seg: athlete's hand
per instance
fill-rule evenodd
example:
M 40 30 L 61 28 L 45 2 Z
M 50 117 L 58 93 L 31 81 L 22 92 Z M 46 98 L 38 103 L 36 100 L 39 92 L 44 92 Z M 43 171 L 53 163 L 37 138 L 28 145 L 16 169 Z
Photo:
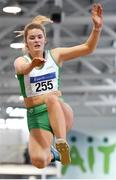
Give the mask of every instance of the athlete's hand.
M 44 58 L 38 57 L 34 57 L 36 58 L 33 58 L 32 62 L 32 66 L 35 67 L 39 67 L 43 66 L 46 61 Z
M 101 4 L 94 4 L 92 8 L 91 15 L 92 13 L 92 18 L 94 25 L 95 28 L 101 28 L 103 23 L 103 9 Z

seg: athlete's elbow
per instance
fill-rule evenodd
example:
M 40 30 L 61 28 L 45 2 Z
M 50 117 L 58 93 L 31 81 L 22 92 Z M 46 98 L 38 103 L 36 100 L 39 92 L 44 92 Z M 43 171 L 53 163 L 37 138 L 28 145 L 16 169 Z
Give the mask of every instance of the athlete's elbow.
M 86 45 L 86 50 L 87 48 L 86 52 L 87 54 L 91 54 L 92 53 L 96 50 L 96 46 L 92 45 L 88 44 L 90 45 Z

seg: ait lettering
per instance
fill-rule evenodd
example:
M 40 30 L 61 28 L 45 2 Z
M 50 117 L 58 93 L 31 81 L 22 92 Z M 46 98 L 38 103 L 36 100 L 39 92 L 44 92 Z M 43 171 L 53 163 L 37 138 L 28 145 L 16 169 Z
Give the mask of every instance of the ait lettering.
M 113 144 L 113 145 L 105 147 L 104 146 L 100 146 L 99 145 L 98 150 L 103 153 L 104 157 L 104 161 L 103 166 L 104 164 L 104 173 L 109 173 L 110 161 L 111 154 L 114 152 L 115 148 L 115 144 Z
M 62 174 L 64 175 L 67 171 L 67 170 L 70 165 L 74 166 L 78 166 L 81 170 L 83 173 L 87 172 L 87 169 L 85 165 L 84 160 L 81 155 L 82 151 L 81 150 L 81 154 L 77 146 L 73 144 L 70 149 L 71 155 L 71 164 L 67 166 L 63 166 L 62 169 Z M 116 144 L 112 144 L 114 145 L 100 146 L 97 148 L 98 152 L 103 154 L 103 173 L 107 174 L 108 172 L 109 174 L 110 164 L 110 158 L 113 153 L 115 150 Z M 87 160 L 89 169 L 93 174 L 94 170 L 94 166 L 97 160 L 97 157 L 94 156 L 98 155 L 94 153 L 94 148 L 96 147 L 90 146 L 88 147 L 87 148 Z

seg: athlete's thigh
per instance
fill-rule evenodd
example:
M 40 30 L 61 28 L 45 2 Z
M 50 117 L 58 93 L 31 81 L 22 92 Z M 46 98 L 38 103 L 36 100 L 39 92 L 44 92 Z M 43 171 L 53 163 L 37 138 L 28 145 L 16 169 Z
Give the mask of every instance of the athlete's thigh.
M 51 150 L 50 149 L 50 147 L 52 143 L 53 139 L 53 134 L 49 131 L 48 131 L 41 129 L 34 128 L 34 130 L 33 128 L 30 132 L 29 139 L 29 151 L 30 155 L 38 154 L 39 151 L 42 155 L 43 151 Z
M 66 123 L 67 129 L 68 130 L 72 127 L 73 121 L 73 111 L 71 107 L 66 103 L 61 100 L 60 101 L 60 102 L 62 109 L 64 113 Z

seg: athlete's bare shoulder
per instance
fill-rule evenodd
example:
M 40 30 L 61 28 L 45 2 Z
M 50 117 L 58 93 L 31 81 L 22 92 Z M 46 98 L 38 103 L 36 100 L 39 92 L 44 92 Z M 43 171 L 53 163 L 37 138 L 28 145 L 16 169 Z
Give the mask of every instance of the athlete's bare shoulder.
M 51 52 L 52 56 L 56 62 L 57 64 L 61 65 L 61 61 L 59 60 L 61 60 L 60 53 L 60 48 L 55 48 L 50 50 L 52 51 Z
M 20 56 L 21 57 L 17 57 L 14 62 L 14 65 L 18 64 L 22 62 L 24 62 L 24 57 Z
M 15 71 L 18 73 L 19 73 L 23 70 L 22 69 L 27 63 L 24 58 L 25 57 L 20 56 L 22 57 L 17 57 L 14 62 Z

